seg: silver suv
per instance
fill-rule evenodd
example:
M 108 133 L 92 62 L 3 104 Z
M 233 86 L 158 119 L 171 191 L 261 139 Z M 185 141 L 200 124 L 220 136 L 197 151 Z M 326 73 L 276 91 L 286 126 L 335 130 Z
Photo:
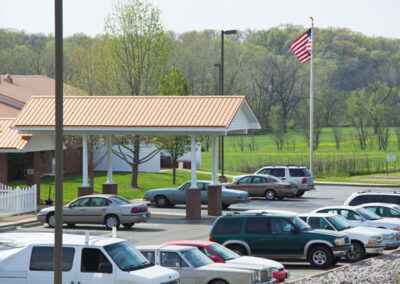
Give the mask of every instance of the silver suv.
M 314 184 L 312 175 L 310 171 L 306 167 L 300 166 L 269 166 L 261 168 L 254 174 L 266 174 L 271 175 L 277 177 L 283 181 L 293 184 L 298 190 L 296 197 L 300 197 L 307 191 L 314 189 Z

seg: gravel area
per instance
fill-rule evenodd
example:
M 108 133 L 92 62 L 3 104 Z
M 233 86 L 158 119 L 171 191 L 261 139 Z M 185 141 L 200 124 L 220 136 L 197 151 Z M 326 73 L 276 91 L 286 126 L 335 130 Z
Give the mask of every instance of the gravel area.
M 388 284 L 400 284 L 400 250 L 395 250 L 392 254 L 375 257 L 350 265 L 345 266 L 317 276 L 306 278 L 293 282 L 297 284 L 367 284 L 371 283 Z

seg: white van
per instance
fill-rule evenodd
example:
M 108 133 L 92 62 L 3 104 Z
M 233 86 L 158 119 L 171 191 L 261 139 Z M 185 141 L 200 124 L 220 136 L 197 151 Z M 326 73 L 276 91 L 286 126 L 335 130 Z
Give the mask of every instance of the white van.
M 151 264 L 131 243 L 123 239 L 108 236 L 92 237 L 81 235 L 63 234 L 63 284 L 116 284 L 121 283 L 177 284 L 181 281 L 178 272 L 167 268 Z M 49 284 L 54 282 L 54 269 L 53 265 L 54 255 L 54 233 L 1 233 L 0 238 L 0 284 Z

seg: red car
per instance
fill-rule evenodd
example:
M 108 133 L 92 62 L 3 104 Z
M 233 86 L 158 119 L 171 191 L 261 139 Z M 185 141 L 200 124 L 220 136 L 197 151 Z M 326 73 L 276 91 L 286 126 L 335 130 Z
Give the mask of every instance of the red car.
M 245 256 L 241 256 L 220 244 L 209 241 L 187 240 L 185 241 L 178 241 L 165 243 L 165 245 L 175 245 L 192 246 L 196 247 L 203 253 L 208 257 L 215 262 L 223 263 L 228 262 L 236 263 L 241 264 L 241 263 L 248 264 L 254 263 L 255 264 L 261 264 L 270 267 L 275 268 L 275 273 L 274 271 L 273 276 L 277 281 L 278 283 L 282 283 L 289 277 L 289 273 L 284 267 L 281 263 L 271 260 L 257 257 Z

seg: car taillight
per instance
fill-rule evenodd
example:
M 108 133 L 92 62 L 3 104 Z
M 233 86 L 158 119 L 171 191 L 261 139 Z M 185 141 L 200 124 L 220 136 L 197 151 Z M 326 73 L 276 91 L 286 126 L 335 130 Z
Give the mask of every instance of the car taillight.
M 134 207 L 131 209 L 131 213 L 136 213 L 145 212 L 147 211 L 147 207 Z
M 285 185 L 285 188 L 291 188 L 293 186 L 289 185 Z
M 302 179 L 302 184 L 306 184 L 307 183 L 307 179 L 305 178 Z
M 211 241 L 213 241 L 212 236 L 209 236 L 209 241 L 213 242 Z
M 243 199 L 243 196 L 239 195 L 235 197 L 237 198 L 235 199 Z

